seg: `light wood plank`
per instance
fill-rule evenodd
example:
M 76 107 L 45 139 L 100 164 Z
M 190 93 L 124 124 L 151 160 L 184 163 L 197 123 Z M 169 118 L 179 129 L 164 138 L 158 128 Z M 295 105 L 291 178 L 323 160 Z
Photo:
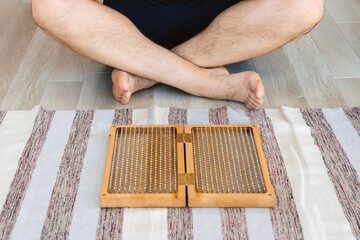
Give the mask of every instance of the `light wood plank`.
M 16 14 L 17 10 L 17 9 L 21 4 L 21 0 L 1 0 L 0 3 L 0 38 L 5 35 L 6 31 L 9 26 L 9 24 Z
M 166 107 L 191 108 L 202 108 L 200 109 L 209 108 L 215 108 L 225 106 L 230 106 L 235 109 L 246 109 L 245 105 L 234 101 L 222 100 L 210 99 L 208 98 L 195 96 L 187 93 L 175 88 L 162 84 L 160 84 L 154 87 L 154 105 L 161 107 Z
M 47 82 L 52 81 L 81 81 L 84 76 L 84 71 L 80 68 L 82 65 L 78 55 L 74 55 L 54 40 L 48 36 L 38 27 L 18 70 L 5 96 L 1 107 L 4 109 L 30 109 L 39 103 Z M 60 64 L 64 60 L 69 64 L 73 64 L 75 66 L 67 65 Z M 73 56 L 75 60 L 70 60 Z M 78 65 L 73 63 L 78 61 Z
M 301 38 L 294 41 L 284 46 L 283 49 L 292 65 L 298 80 L 299 84 L 302 89 L 307 102 L 308 102 L 309 107 L 338 107 L 347 106 L 339 90 L 332 80 L 332 77 L 328 69 L 314 43 L 309 35 L 306 35 Z
M 360 106 L 360 78 L 358 79 L 339 79 L 339 78 L 334 80 L 334 81 L 341 93 L 346 103 L 349 108 L 351 107 Z
M 103 64 L 92 60 L 87 58 L 83 57 L 83 64 L 86 72 L 112 72 L 112 70 L 113 68 L 109 66 Z
M 260 107 L 263 109 L 267 109 L 271 108 L 268 100 L 267 97 L 266 92 L 265 95 L 263 99 L 264 101 L 262 106 Z
M 292 65 L 289 62 L 282 48 L 280 48 L 270 53 L 256 58 L 255 61 L 259 70 L 260 76 L 262 77 L 263 81 L 266 91 L 267 99 L 271 108 L 279 108 L 285 105 L 291 107 L 309 107 L 304 95 L 303 91 L 299 85 L 297 78 Z
M 350 46 L 337 26 L 331 18 L 329 14 L 325 11 L 324 17 L 321 21 L 310 33 L 311 36 L 322 56 L 330 71 L 334 77 L 353 78 L 360 77 L 360 59 L 356 55 L 353 50 Z
M 57 82 L 63 82 L 67 81 L 71 82 L 76 81 L 83 81 L 85 74 L 85 68 L 83 63 L 84 57 L 72 51 L 66 47 L 60 44 L 50 37 L 45 34 L 40 28 L 37 28 L 36 33 L 36 37 L 33 42 L 32 49 L 29 49 L 31 54 L 35 52 L 43 51 L 43 45 L 48 47 L 48 52 L 42 55 L 39 52 L 40 57 L 46 56 L 47 63 L 46 64 L 46 69 L 41 69 L 49 76 L 48 81 Z M 36 63 L 45 59 L 39 59 L 41 60 L 35 58 L 34 60 Z M 31 58 L 33 56 L 26 55 Z M 36 43 L 37 41 L 41 41 L 37 44 Z
M 19 5 L 13 18 L 8 20 L 8 25 L 1 38 L 0 39 L 0 103 L 5 95 L 19 67 L 36 29 L 36 26 L 31 17 L 30 6 L 29 4 L 19 4 Z
M 157 84 L 154 88 L 154 104 L 160 107 L 165 107 L 169 106 L 181 108 L 190 104 L 190 94 L 187 93 L 173 87 L 162 84 Z
M 49 58 L 59 49 L 60 45 L 55 42 L 38 28 L 35 33 L 22 62 L 6 94 L 2 103 L 1 108 L 10 110 L 21 109 L 29 109 L 38 104 L 45 88 L 46 82 L 49 77 L 49 71 L 50 65 Z
M 44 93 L 40 101 L 40 105 L 46 109 L 51 110 L 71 110 L 76 109 L 82 86 L 82 82 L 48 82 L 45 89 Z
M 216 108 L 226 106 L 228 106 L 234 109 L 241 109 L 245 110 L 248 108 L 243 103 L 227 100 L 218 100 L 200 97 L 194 96 L 190 96 L 190 102 L 188 106 L 185 107 L 190 108 L 196 108 L 200 109 L 211 108 Z
M 337 24 L 339 28 L 342 32 L 352 48 L 358 57 L 359 59 L 360 57 L 360 23 L 344 23 L 342 24 Z
M 77 109 L 114 109 L 122 105 L 112 97 L 112 84 L 109 73 L 87 73 L 84 80 L 78 104 Z
M 69 82 L 78 81 L 83 82 L 85 75 L 85 68 L 83 62 L 84 57 L 61 45 L 54 54 L 49 60 L 50 61 L 49 76 L 51 76 L 47 81 L 58 82 L 63 82 L 67 81 Z
M 347 23 L 356 22 L 360 23 L 360 4 L 358 0 L 326 0 L 325 3 L 326 8 L 330 13 L 332 17 L 335 21 L 337 23 Z
M 153 88 L 148 89 L 140 91 L 132 95 L 130 102 L 128 104 L 124 105 L 114 99 L 112 93 L 112 88 L 111 73 L 87 73 L 83 84 L 77 109 L 109 109 L 140 108 L 146 108 L 154 104 L 153 97 Z
M 258 70 L 255 63 L 254 59 L 249 59 L 247 60 L 231 64 L 225 66 L 229 73 L 236 73 L 246 71 L 253 71 L 257 72 Z

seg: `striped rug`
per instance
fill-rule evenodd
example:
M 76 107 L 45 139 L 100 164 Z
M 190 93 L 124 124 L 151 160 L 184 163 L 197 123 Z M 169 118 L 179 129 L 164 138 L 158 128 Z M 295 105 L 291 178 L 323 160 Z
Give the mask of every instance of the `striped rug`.
M 276 110 L 262 110 L 252 111 L 234 110 L 228 107 L 212 109 L 195 109 L 161 108 L 153 106 L 146 109 L 67 111 L 50 111 L 37 107 L 30 111 L 0 111 L 0 239 L 155 239 L 198 239 L 202 240 L 221 239 L 360 239 L 360 107 L 349 109 L 303 109 L 283 108 Z M 99 209 L 99 193 L 107 148 L 109 127 L 112 124 L 249 124 L 257 124 L 260 129 L 262 143 L 271 179 L 276 195 L 276 206 L 272 209 L 232 208 L 137 208 Z

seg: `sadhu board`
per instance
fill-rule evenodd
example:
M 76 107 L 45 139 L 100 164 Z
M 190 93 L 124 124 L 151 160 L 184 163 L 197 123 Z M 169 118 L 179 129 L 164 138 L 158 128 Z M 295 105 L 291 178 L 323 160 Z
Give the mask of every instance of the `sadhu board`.
M 103 180 L 100 193 L 100 206 L 104 208 L 115 207 L 256 207 L 274 207 L 275 201 L 275 195 L 270 179 L 261 145 L 258 127 L 254 125 L 184 125 L 113 125 L 110 129 L 108 150 L 105 164 Z

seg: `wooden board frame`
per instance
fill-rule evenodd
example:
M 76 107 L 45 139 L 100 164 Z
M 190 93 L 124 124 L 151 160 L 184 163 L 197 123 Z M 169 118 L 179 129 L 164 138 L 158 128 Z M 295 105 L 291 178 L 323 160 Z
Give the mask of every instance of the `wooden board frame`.
M 275 203 L 275 194 L 272 186 L 267 168 L 263 151 L 261 146 L 261 142 L 258 127 L 255 125 L 185 125 L 185 132 L 182 125 L 112 125 L 110 128 L 109 141 L 104 171 L 103 180 L 100 192 L 100 208 L 121 207 L 185 207 L 187 202 L 189 207 L 274 207 Z M 194 162 L 192 142 L 189 138 L 192 128 L 197 127 L 211 127 L 243 127 L 251 128 L 253 133 L 255 147 L 259 161 L 266 191 L 265 193 L 202 193 L 196 192 L 194 178 L 195 174 L 194 169 Z M 118 128 L 138 128 L 141 127 L 172 127 L 176 129 L 176 135 L 175 135 L 177 151 L 177 193 L 135 193 L 137 194 L 111 193 L 108 192 L 111 167 L 114 149 L 116 132 Z M 186 162 L 186 170 L 185 167 L 185 160 Z
M 253 132 L 255 143 L 255 147 L 257 152 L 264 181 L 266 192 L 264 193 L 200 193 L 196 192 L 195 185 L 191 184 L 187 185 L 188 206 L 191 207 L 274 207 L 275 203 L 275 194 L 270 179 L 265 160 L 264 154 L 262 149 L 258 127 L 255 125 L 185 125 L 185 134 L 191 134 L 192 128 L 197 127 L 243 127 L 251 128 Z M 192 142 L 185 142 L 186 156 L 186 168 L 188 174 L 194 174 L 194 163 Z
M 148 125 L 112 125 L 110 128 L 109 141 L 104 171 L 103 180 L 100 192 L 100 208 L 121 207 L 186 207 L 186 196 L 185 185 L 177 185 L 177 193 L 155 193 L 119 194 L 109 193 L 108 191 L 112 160 L 113 156 L 113 151 L 115 143 L 116 130 L 120 128 L 128 128 L 151 127 Z M 184 149 L 183 143 L 177 142 L 177 174 L 185 174 Z M 176 129 L 176 135 L 183 133 L 183 125 L 151 125 L 151 126 L 162 127 L 172 127 Z

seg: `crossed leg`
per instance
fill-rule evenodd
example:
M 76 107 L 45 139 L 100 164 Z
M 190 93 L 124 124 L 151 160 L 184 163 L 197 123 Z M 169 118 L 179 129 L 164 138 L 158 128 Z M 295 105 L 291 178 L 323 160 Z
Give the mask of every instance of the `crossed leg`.
M 131 22 L 123 15 L 101 4 L 88 0 L 32 0 L 33 14 L 35 20 L 47 33 L 77 52 L 92 59 L 122 70 L 113 72 L 113 82 L 120 83 L 119 88 L 122 93 L 119 100 L 129 101 L 130 94 L 139 89 L 144 88 L 156 83 L 152 79 L 175 87 L 195 95 L 221 99 L 227 99 L 244 102 L 248 108 L 255 109 L 261 105 L 264 94 L 264 88 L 260 78 L 255 72 L 246 72 L 234 74 L 229 74 L 217 67 L 230 63 L 246 59 L 266 53 L 300 36 L 312 28 L 320 19 L 322 15 L 323 0 L 249 0 L 238 3 L 223 12 L 201 33 L 191 39 L 169 51 L 155 44 L 141 34 Z M 123 85 L 128 84 L 128 90 Z M 114 90 L 115 97 L 118 92 Z

